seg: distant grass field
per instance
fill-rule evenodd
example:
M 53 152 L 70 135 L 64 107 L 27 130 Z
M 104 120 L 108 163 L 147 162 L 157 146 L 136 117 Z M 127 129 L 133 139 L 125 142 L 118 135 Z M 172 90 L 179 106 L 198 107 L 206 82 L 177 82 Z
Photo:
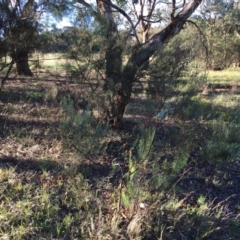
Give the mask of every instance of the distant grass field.
M 211 71 L 207 72 L 207 81 L 210 83 L 227 84 L 240 84 L 240 69 L 235 69 L 237 70 L 229 70 L 215 71 Z
M 64 54 L 58 53 L 47 53 L 43 54 L 39 53 L 32 53 L 30 57 L 30 64 L 32 68 L 36 68 L 48 70 L 63 70 L 65 65 L 66 65 L 66 56 L 65 58 Z
M 235 68 L 237 69 L 228 69 L 220 71 L 213 71 L 211 70 L 205 73 L 207 77 L 207 81 L 208 83 L 229 84 L 239 84 L 240 86 L 240 68 Z M 67 61 L 64 54 L 56 53 L 48 53 L 46 54 L 40 55 L 40 58 L 41 68 L 43 68 L 51 70 L 60 70 L 64 69 L 65 64 L 66 66 Z M 33 55 L 35 60 L 37 55 Z
M 70 60 L 65 57 L 67 56 L 63 53 L 45 53 L 35 52 L 37 53 L 32 53 L 29 58 L 29 62 L 31 69 L 35 70 L 37 68 L 47 70 L 64 70 L 66 69 L 66 65 Z M 239 84 L 240 86 L 240 68 L 230 68 L 232 69 L 228 69 L 220 71 L 214 71 L 210 70 L 206 72 L 203 73 L 204 76 L 206 74 L 208 84 L 209 83 L 226 84 Z M 124 59 L 125 64 L 127 61 L 127 59 Z M 76 64 L 72 62 L 71 64 Z M 13 68 L 14 69 L 15 65 Z

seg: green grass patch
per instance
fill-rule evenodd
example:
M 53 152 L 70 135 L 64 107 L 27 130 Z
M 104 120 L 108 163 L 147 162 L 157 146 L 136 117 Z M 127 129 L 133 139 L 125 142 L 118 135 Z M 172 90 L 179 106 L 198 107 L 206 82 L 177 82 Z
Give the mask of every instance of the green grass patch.
M 224 84 L 240 84 L 240 71 L 238 70 L 223 70 L 221 71 L 208 71 L 207 76 L 207 80 L 209 83 Z

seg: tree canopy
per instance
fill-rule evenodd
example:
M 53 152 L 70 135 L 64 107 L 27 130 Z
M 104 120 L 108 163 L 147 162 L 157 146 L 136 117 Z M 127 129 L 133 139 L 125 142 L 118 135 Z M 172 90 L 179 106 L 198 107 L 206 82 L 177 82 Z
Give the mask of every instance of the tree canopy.
M 28 65 L 28 54 L 37 46 L 36 37 L 38 33 L 38 29 L 39 19 L 42 13 L 42 4 L 38 4 L 32 0 L 10 1 L 5 0 L 0 2 L 0 9 L 1 13 L 0 20 L 0 31 L 2 42 L 4 42 L 4 49 L 2 49 L 2 54 L 4 51 L 4 54 L 8 53 L 12 60 L 11 64 L 16 63 L 17 67 L 18 74 L 33 75 Z

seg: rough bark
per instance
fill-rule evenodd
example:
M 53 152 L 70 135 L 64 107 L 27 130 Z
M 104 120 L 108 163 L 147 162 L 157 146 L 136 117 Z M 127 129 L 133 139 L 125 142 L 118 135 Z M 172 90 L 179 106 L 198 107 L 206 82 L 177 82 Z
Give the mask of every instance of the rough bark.
M 100 14 L 105 21 L 106 27 L 106 33 L 107 47 L 105 55 L 106 67 L 106 80 L 103 89 L 106 93 L 111 92 L 109 102 L 109 106 L 105 109 L 105 120 L 115 127 L 120 128 L 122 127 L 122 117 L 124 113 L 124 109 L 126 105 L 124 99 L 124 97 L 121 92 L 122 91 L 120 76 L 121 76 L 122 58 L 122 49 L 118 43 L 118 33 L 116 25 L 113 18 L 111 5 L 111 1 L 107 0 L 101 1 L 102 0 L 97 0 L 97 3 Z
M 121 60 L 122 51 L 121 47 L 118 46 L 117 40 L 118 36 L 117 27 L 114 21 L 112 13 L 111 2 L 110 0 L 106 0 L 102 1 L 101 0 L 97 0 L 97 3 L 100 14 L 103 20 L 105 20 L 106 33 L 107 47 L 105 55 L 106 65 L 106 77 L 107 81 L 105 85 L 106 91 L 110 87 L 111 89 L 112 81 L 116 82 L 115 81 L 115 79 L 117 79 L 121 71 L 122 59 Z
M 30 69 L 29 64 L 28 53 L 24 51 L 22 52 L 18 52 L 13 59 L 16 64 L 17 73 L 18 75 L 33 76 L 33 74 Z

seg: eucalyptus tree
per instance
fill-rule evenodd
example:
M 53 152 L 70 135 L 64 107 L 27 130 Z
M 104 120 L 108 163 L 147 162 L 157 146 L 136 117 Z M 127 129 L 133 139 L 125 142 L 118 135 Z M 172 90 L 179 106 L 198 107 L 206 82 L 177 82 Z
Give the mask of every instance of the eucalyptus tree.
M 0 34 L 3 41 L 5 45 L 4 49 L 5 53 L 9 55 L 12 61 L 8 64 L 5 64 L 5 66 L 9 66 L 9 71 L 13 64 L 16 64 L 17 73 L 20 75 L 27 75 L 31 77 L 32 73 L 29 67 L 29 63 L 28 56 L 33 49 L 38 46 L 36 39 L 38 32 L 38 25 L 39 19 L 43 12 L 43 8 L 44 2 L 42 2 L 31 0 L 0 0 Z
M 82 7 L 93 17 L 94 21 L 99 27 L 105 29 L 100 33 L 105 34 L 105 52 L 104 83 L 103 87 L 106 93 L 110 93 L 110 100 L 105 110 L 105 119 L 117 127 L 121 127 L 125 106 L 128 104 L 131 97 L 133 85 L 137 78 L 137 73 L 151 57 L 154 54 L 162 48 L 176 35 L 182 30 L 190 17 L 202 2 L 202 0 L 194 0 L 184 1 L 168 0 L 164 1 L 150 0 L 118 1 L 114 2 L 110 0 L 97 0 L 95 5 L 91 2 L 83 0 L 76 0 L 74 4 L 77 8 Z M 128 33 L 123 45 L 123 40 L 119 41 L 119 28 L 123 29 L 122 19 L 126 20 L 124 27 Z M 127 63 L 125 59 L 124 49 L 129 43 L 131 47 L 128 48 Z M 152 25 L 158 23 L 155 28 L 153 34 L 149 37 L 149 31 Z M 130 36 L 133 41 L 129 41 Z M 140 36 L 137 31 L 141 32 Z
M 131 97 L 134 83 L 138 80 L 138 74 L 153 55 L 165 47 L 167 43 L 183 29 L 191 16 L 203 1 L 201 0 L 181 0 L 183 1 L 169 0 L 160 1 L 156 0 L 133 0 L 128 1 L 122 0 L 97 0 L 96 2 L 84 0 L 74 0 L 69 2 L 83 17 L 82 25 L 86 19 L 86 15 L 88 20 L 87 22 L 91 22 L 91 30 L 95 27 L 94 38 L 87 33 L 87 37 L 81 33 L 79 39 L 79 48 L 77 45 L 70 51 L 75 55 L 77 47 L 85 52 L 85 56 L 90 54 L 91 51 L 85 48 L 82 43 L 91 41 L 100 43 L 98 47 L 100 51 L 104 51 L 104 62 L 99 62 L 95 61 L 93 65 L 99 73 L 101 69 L 101 75 L 103 82 L 102 87 L 107 100 L 103 107 L 105 121 L 106 121 L 117 127 L 121 127 L 125 108 Z M 59 3 L 65 4 L 67 2 L 59 0 Z M 92 59 L 89 63 L 93 63 Z

